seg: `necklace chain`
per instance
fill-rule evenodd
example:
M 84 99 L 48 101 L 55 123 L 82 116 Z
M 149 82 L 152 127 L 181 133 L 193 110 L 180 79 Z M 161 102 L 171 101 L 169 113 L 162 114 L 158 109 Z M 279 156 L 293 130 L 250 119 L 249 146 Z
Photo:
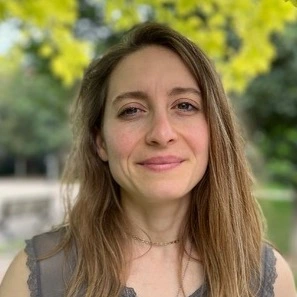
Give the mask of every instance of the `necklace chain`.
M 135 235 L 131 235 L 133 239 L 148 245 L 159 246 L 165 246 L 173 244 L 179 243 L 180 240 L 179 239 L 173 240 L 175 241 L 163 242 L 154 242 L 147 240 L 142 239 L 139 237 Z
M 154 242 L 147 240 L 142 239 L 139 237 L 135 235 L 131 235 L 131 237 L 135 240 L 148 245 L 159 246 L 165 246 L 173 244 L 179 243 L 180 240 L 178 239 L 168 242 Z M 191 247 L 186 264 L 185 268 L 182 275 L 181 284 L 178 289 L 176 296 L 177 297 L 179 296 L 182 289 L 182 284 L 184 281 L 188 267 L 190 262 L 192 250 L 192 247 Z

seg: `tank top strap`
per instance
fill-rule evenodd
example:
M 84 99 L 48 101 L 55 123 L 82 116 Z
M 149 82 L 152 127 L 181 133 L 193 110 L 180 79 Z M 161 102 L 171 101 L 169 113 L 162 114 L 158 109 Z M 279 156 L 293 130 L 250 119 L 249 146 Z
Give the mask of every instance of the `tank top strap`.
M 260 289 L 258 297 L 274 297 L 274 284 L 277 277 L 276 266 L 276 258 L 274 254 L 273 249 L 269 244 L 265 244 L 263 247 L 262 258 L 262 276 Z
M 35 236 L 31 239 L 26 241 L 25 251 L 28 256 L 27 265 L 30 271 L 30 274 L 28 280 L 28 286 L 31 293 L 31 297 L 60 297 L 64 296 L 66 284 L 69 280 L 75 264 L 75 262 L 72 256 L 66 256 L 63 250 L 59 251 L 56 253 L 52 254 L 55 250 L 62 239 L 63 234 L 65 230 L 64 229 L 60 229 L 57 231 L 50 232 Z

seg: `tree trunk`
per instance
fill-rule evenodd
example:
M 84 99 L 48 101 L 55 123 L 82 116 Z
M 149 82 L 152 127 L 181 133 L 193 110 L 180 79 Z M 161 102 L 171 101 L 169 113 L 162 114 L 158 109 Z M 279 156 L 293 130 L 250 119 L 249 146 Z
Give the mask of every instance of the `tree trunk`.
M 15 160 L 15 166 L 14 170 L 16 178 L 17 177 L 25 177 L 27 173 L 27 162 L 26 158 L 20 157 L 16 157 Z

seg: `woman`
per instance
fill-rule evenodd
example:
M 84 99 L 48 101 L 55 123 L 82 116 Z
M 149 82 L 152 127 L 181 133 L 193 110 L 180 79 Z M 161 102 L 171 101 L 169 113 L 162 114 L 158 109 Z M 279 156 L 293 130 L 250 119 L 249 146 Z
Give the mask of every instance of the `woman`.
M 162 296 L 167 297 L 190 296 L 228 297 L 277 296 L 296 297 L 291 270 L 281 256 L 263 241 L 261 218 L 257 203 L 251 194 L 251 181 L 233 115 L 220 81 L 210 61 L 199 48 L 180 34 L 164 26 L 156 24 L 142 24 L 131 31 L 122 42 L 92 64 L 85 74 L 74 112 L 74 130 L 76 141 L 66 169 L 65 179 L 69 186 L 78 181 L 80 186 L 75 204 L 69 212 L 65 225 L 56 231 L 40 235 L 27 242 L 26 250 L 17 256 L 8 271 L 2 285 L 0 296 L 52 296 L 122 297 L 135 296 L 143 297 Z

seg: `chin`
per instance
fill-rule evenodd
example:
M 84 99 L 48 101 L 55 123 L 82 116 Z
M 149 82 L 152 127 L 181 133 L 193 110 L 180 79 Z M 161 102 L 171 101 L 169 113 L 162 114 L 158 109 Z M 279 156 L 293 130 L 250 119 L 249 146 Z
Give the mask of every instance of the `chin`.
M 190 197 L 190 194 L 189 193 L 172 191 L 172 187 L 171 189 L 165 189 L 157 191 L 150 191 L 150 193 L 145 195 L 149 201 L 154 202 L 167 202 L 179 200 L 182 200 Z

